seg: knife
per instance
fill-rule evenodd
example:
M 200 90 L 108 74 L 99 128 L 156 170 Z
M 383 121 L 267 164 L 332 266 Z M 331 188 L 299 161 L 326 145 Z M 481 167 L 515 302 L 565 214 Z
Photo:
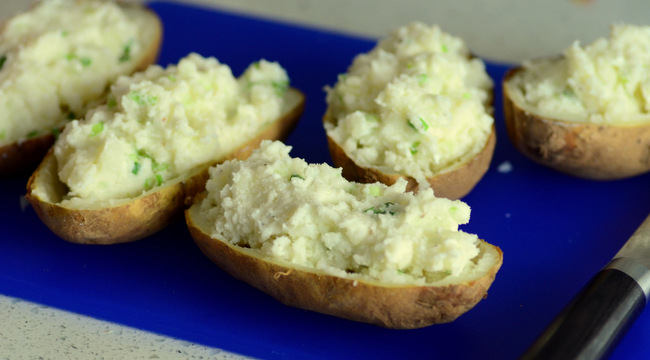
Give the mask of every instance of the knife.
M 649 215 L 610 262 L 594 276 L 581 292 L 564 308 L 527 350 L 520 359 L 525 360 L 540 359 L 602 359 L 608 357 L 643 310 L 650 299 L 650 218 Z

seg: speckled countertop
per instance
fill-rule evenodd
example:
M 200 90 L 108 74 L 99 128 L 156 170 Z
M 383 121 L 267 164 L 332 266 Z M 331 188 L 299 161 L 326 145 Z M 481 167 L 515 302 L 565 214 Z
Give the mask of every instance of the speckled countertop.
M 397 7 L 392 0 L 330 0 L 326 1 L 304 0 L 185 0 L 185 2 L 217 7 L 280 20 L 373 37 L 383 36 L 391 29 L 414 20 L 439 24 L 445 31 L 464 38 L 476 54 L 487 59 L 503 62 L 518 62 L 524 59 L 555 54 L 577 39 L 584 43 L 607 34 L 611 22 L 625 22 L 643 24 L 650 9 L 650 2 L 613 0 L 554 0 L 548 1 L 514 0 L 472 1 L 412 0 Z M 239 355 L 119 325 L 9 297 L 0 294 L 0 359 L 115 359 L 119 358 L 138 359 L 244 359 Z M 22 0 L 2 0 L 0 7 L 0 18 L 5 18 L 28 7 L 31 2 Z

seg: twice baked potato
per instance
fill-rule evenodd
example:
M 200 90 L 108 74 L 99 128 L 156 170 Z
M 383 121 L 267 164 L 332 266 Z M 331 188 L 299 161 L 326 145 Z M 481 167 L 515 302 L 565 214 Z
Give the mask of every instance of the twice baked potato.
M 646 50 L 650 44 L 650 28 L 625 25 L 612 26 L 610 39 L 601 38 L 584 48 L 575 43 L 560 56 L 533 60 L 508 71 L 502 82 L 505 121 L 509 138 L 518 150 L 533 161 L 561 172 L 582 178 L 598 180 L 610 180 L 626 178 L 650 171 L 650 90 L 648 86 L 650 77 L 645 65 L 650 59 L 650 53 Z
M 246 282 L 287 305 L 388 328 L 407 329 L 452 321 L 484 299 L 502 263 L 502 253 L 500 249 L 458 229 L 458 225 L 469 220 L 469 207 L 461 201 L 435 197 L 430 188 L 414 193 L 405 191 L 406 183 L 402 178 L 393 185 L 350 183 L 342 177 L 340 171 L 325 164 L 316 165 L 288 157 L 289 148 L 278 142 L 264 142 L 246 161 L 230 161 L 211 168 L 206 190 L 185 213 L 190 234 L 204 254 L 232 276 Z
M 432 187 L 438 196 L 455 199 L 463 197 L 472 190 L 488 169 L 493 155 L 496 139 L 492 114 L 492 81 L 486 72 L 484 63 L 470 53 L 463 41 L 443 32 L 437 26 L 429 27 L 419 22 L 396 29 L 388 38 L 380 41 L 372 51 L 357 56 L 346 74 L 340 75 L 334 87 L 328 89 L 327 99 L 328 107 L 323 119 L 333 164 L 343 168 L 343 175 L 354 181 L 394 183 L 398 178 L 407 179 L 409 191 Z
M 208 166 L 233 158 L 246 158 L 262 139 L 284 139 L 294 127 L 303 111 L 304 95 L 284 82 L 281 87 L 259 72 L 269 68 L 286 80 L 286 72 L 275 63 L 261 62 L 253 64 L 238 80 L 233 77 L 229 68 L 213 58 L 203 58 L 196 54 L 191 54 L 176 65 L 164 69 L 154 66 L 129 78 L 120 78 L 113 87 L 108 104 L 92 110 L 84 120 L 71 122 L 27 183 L 27 198 L 42 221 L 58 236 L 70 242 L 88 244 L 112 244 L 138 240 L 159 230 L 178 217 L 194 195 L 205 187 Z
M 0 123 L 0 176 L 7 176 L 22 171 L 31 171 L 43 157 L 66 123 L 81 116 L 89 109 L 104 101 L 109 86 L 119 75 L 127 75 L 145 68 L 156 61 L 160 47 L 162 35 L 162 23 L 154 12 L 139 4 L 107 1 L 46 1 L 38 3 L 28 11 L 17 15 L 5 22 L 0 33 Z

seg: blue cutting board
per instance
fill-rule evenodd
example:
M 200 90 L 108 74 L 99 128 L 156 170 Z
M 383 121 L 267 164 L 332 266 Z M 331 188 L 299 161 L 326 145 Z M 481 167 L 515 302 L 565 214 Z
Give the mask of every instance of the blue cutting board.
M 193 242 L 183 222 L 178 222 L 158 234 L 137 242 L 111 246 L 87 246 L 71 244 L 57 238 L 40 222 L 31 208 L 20 207 L 27 176 L 1 180 L 0 198 L 0 293 L 191 341 L 265 359 L 516 359 L 561 309 L 616 252 L 650 211 L 650 175 L 612 182 L 598 182 L 575 179 L 532 163 L 516 151 L 505 134 L 499 85 L 507 66 L 488 63 L 488 71 L 496 83 L 495 112 L 498 139 L 492 165 L 484 178 L 464 200 L 473 208 L 470 223 L 462 228 L 502 248 L 505 261 L 486 299 L 454 322 L 415 330 L 390 330 L 288 307 L 251 287 L 228 276 L 203 256 Z M 217 58 L 239 74 L 248 64 L 261 58 L 280 62 L 287 69 L 293 84 L 307 95 L 306 109 L 300 124 L 287 142 L 293 146 L 293 155 L 311 162 L 330 162 L 321 119 L 325 106 L 323 86 L 335 83 L 338 74 L 345 72 L 355 54 L 368 51 L 375 41 L 167 2 L 155 2 L 150 5 L 161 16 L 166 30 L 159 64 L 171 64 L 192 51 Z M 650 316 L 645 311 L 614 353 L 613 359 L 650 359 Z M 510 172 L 498 171 L 505 162 L 513 166 Z

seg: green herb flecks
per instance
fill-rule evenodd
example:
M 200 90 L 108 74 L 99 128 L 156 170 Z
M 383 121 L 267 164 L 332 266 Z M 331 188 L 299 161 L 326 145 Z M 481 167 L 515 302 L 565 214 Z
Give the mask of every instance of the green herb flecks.
M 381 189 L 379 185 L 373 184 L 375 185 L 372 185 L 368 186 L 368 193 L 373 196 L 377 197 L 381 195 Z
M 104 129 L 104 122 L 100 122 L 94 124 L 91 128 L 90 136 L 92 137 L 96 136 L 101 133 Z
M 133 46 L 134 40 L 132 38 L 123 45 L 122 52 L 122 53 L 118 60 L 119 60 L 120 63 L 128 62 L 131 58 L 132 44 Z
M 297 174 L 293 174 L 291 175 L 289 180 L 294 179 L 292 178 L 297 178 L 303 180 L 305 180 L 305 178 Z
M 54 137 L 54 138 L 56 141 L 59 137 L 61 133 L 61 131 L 58 127 L 54 127 L 56 128 L 51 129 L 51 132 Z
M 416 141 L 411 145 L 410 149 L 409 149 L 412 155 L 414 155 L 419 151 L 418 149 L 421 143 L 420 141 Z
M 139 172 L 141 168 L 141 163 L 135 160 L 134 165 L 131 171 L 132 174 L 137 175 Z
M 394 204 L 391 202 L 387 202 L 382 205 L 377 207 L 371 207 L 367 209 L 364 210 L 364 212 L 371 212 L 374 214 L 378 214 L 378 215 L 382 214 L 386 214 L 395 215 L 396 213 L 395 211 L 391 210 L 393 208 Z
M 36 130 L 32 130 L 34 131 L 30 131 L 26 136 L 26 138 L 32 138 L 37 136 L 39 132 Z
M 275 91 L 276 95 L 280 96 L 280 97 L 284 96 L 289 86 L 289 81 L 274 81 L 273 80 L 272 85 Z
M 426 132 L 429 128 L 429 124 L 421 117 L 419 117 L 419 120 L 423 130 Z M 420 132 L 420 130 L 409 118 L 407 121 L 408 126 L 412 128 L 414 130 L 418 132 Z
M 144 188 L 145 190 L 149 190 L 152 189 L 156 181 L 155 177 L 151 176 L 146 179 L 144 183 Z
M 157 102 L 157 98 L 156 96 L 148 95 L 144 95 L 134 91 L 129 93 L 128 98 L 135 102 L 136 104 L 141 105 L 148 105 L 152 106 L 156 104 Z
M 444 44 L 441 45 L 441 50 L 443 53 L 447 53 L 449 51 L 447 46 Z
M 376 115 L 372 114 L 365 114 L 364 118 L 365 118 L 366 121 L 375 123 L 379 121 L 378 117 Z
M 425 84 L 428 80 L 429 78 L 427 74 L 420 74 L 418 77 L 418 84 L 421 85 Z
M 1 56 L 0 57 L 0 69 L 2 69 L 7 59 L 7 56 L 5 55 Z
M 92 59 L 88 57 L 80 57 L 73 53 L 70 53 L 66 55 L 66 59 L 70 61 L 78 60 L 83 67 L 87 67 L 91 65 L 92 63 Z
M 117 101 L 113 94 L 110 94 L 107 99 L 107 107 L 110 108 L 115 108 L 117 105 Z

